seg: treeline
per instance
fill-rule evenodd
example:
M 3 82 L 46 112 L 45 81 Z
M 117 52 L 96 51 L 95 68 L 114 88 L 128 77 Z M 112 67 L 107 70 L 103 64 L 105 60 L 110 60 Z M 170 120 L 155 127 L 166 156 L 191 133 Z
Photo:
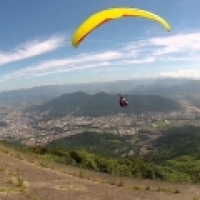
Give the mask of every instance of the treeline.
M 79 150 L 67 151 L 60 149 L 49 149 L 45 147 L 41 147 L 37 146 L 38 147 L 33 147 L 29 148 L 29 151 L 45 156 L 48 155 L 48 159 L 50 155 L 51 159 L 55 161 L 63 164 L 70 165 L 82 168 L 96 171 L 100 172 L 107 173 L 119 176 L 123 176 L 139 178 L 144 179 L 158 179 L 162 180 L 166 179 L 162 175 L 153 165 L 146 163 L 139 157 L 135 157 L 131 159 L 119 159 L 88 152 L 89 151 L 83 150 Z
M 136 156 L 132 158 L 115 158 L 103 155 L 92 153 L 85 150 L 79 150 L 67 151 L 60 149 L 49 149 L 45 147 L 41 147 L 37 146 L 38 147 L 33 147 L 28 149 L 28 151 L 33 153 L 38 154 L 44 158 L 47 158 L 51 160 L 62 164 L 69 165 L 85 169 L 97 171 L 98 172 L 107 173 L 118 176 L 123 176 L 142 179 L 146 179 L 166 181 L 174 182 L 191 183 L 199 183 L 200 181 L 199 176 L 195 176 L 190 174 L 186 171 L 185 172 L 175 168 L 168 166 L 157 165 L 153 163 L 144 160 L 142 157 Z
M 46 146 L 50 149 L 55 149 L 59 148 L 65 150 L 82 150 L 84 149 L 94 153 L 105 155 L 108 155 L 114 157 L 120 157 L 124 154 L 125 154 L 131 150 L 135 151 L 137 146 L 133 144 L 135 140 L 135 136 L 129 135 L 117 135 L 109 133 L 104 133 L 90 132 L 86 131 L 81 134 L 73 135 L 69 137 L 65 137 L 51 142 Z

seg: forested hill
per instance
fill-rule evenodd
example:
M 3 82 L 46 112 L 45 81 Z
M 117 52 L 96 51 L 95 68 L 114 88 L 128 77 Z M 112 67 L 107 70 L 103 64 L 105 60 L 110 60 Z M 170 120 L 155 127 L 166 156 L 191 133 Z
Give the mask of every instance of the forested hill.
M 78 109 L 75 115 L 91 116 L 112 115 L 120 113 L 118 112 L 131 113 L 136 113 L 136 114 L 144 112 L 165 112 L 178 110 L 182 109 L 180 105 L 177 101 L 156 95 L 130 95 L 126 98 L 129 102 L 129 106 L 125 108 L 121 108 L 118 103 L 118 95 L 104 93 L 102 92 L 92 95 L 82 92 L 76 92 L 74 93 L 66 94 L 45 103 L 41 105 L 29 108 L 29 110 L 41 112 L 50 111 L 50 115 L 57 116 L 61 116 L 66 115 Z
M 169 129 L 166 130 L 162 130 L 162 137 L 159 138 L 152 143 L 152 149 L 156 149 L 155 153 L 154 157 L 153 155 L 154 160 L 159 160 L 159 162 L 165 161 L 167 160 L 176 159 L 180 157 L 185 155 L 189 156 L 198 157 L 197 160 L 199 160 L 200 150 L 200 128 L 190 125 L 185 125 L 187 126 L 179 127 L 173 127 Z

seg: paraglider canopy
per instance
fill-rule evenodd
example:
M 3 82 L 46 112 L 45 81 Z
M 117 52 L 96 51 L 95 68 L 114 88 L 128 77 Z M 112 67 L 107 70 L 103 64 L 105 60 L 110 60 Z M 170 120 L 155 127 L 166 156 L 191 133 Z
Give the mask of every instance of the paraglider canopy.
M 164 19 L 157 15 L 151 12 L 144 10 L 134 8 L 122 7 L 118 7 L 116 8 L 112 8 L 104 10 L 103 10 L 92 15 L 83 22 L 77 29 L 74 33 L 72 39 L 72 45 L 77 48 L 87 35 L 88 35 L 95 29 L 101 25 L 111 20 L 118 19 L 122 17 L 140 17 L 159 22 L 167 31 L 170 31 L 170 26 L 167 21 L 164 20 Z

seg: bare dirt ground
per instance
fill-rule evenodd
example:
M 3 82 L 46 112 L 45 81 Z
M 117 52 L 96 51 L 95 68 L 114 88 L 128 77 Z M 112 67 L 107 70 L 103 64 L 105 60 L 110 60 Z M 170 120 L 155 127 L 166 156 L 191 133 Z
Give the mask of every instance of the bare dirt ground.
M 160 182 L 139 180 L 124 178 L 118 178 L 110 175 L 102 174 L 74 168 L 49 162 L 45 162 L 39 158 L 36 158 L 30 155 L 19 154 L 19 153 L 12 150 L 7 151 L 0 149 L 0 200 L 14 200 L 22 199 L 43 200 L 102 200 L 156 200 L 200 200 L 200 185 L 185 185 Z

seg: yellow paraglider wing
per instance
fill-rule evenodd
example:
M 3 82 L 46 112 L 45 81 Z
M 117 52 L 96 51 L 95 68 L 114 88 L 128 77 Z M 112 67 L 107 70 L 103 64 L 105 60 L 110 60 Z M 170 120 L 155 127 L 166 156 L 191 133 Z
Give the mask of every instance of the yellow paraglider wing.
M 78 47 L 85 37 L 95 29 L 101 25 L 111 20 L 116 19 L 123 17 L 141 17 L 156 21 L 160 23 L 167 31 L 170 31 L 170 26 L 164 19 L 157 15 L 153 13 L 144 10 L 129 8 L 121 7 L 119 8 L 113 8 L 100 11 L 91 16 L 82 23 L 75 32 L 72 39 L 72 44 L 74 47 Z

